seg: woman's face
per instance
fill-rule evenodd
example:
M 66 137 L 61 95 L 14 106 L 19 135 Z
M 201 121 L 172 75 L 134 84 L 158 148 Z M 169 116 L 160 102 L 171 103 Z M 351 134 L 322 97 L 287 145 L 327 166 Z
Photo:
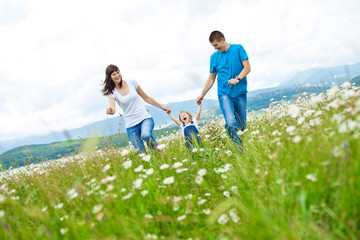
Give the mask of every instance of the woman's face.
M 122 78 L 121 74 L 119 70 L 115 71 L 110 75 L 112 80 L 116 85 L 120 83 L 122 79 Z
M 180 112 L 180 119 L 182 123 L 189 123 L 190 121 L 190 117 L 186 112 L 182 112 L 181 114 Z

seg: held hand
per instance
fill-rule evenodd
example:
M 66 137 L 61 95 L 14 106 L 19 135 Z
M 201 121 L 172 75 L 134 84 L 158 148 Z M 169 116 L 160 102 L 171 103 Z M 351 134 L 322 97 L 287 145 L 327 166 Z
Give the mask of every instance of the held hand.
M 199 96 L 200 97 L 196 98 L 196 103 L 199 105 L 203 104 L 202 103 L 203 97 Z
M 234 85 L 240 82 L 238 81 L 240 80 L 234 79 L 230 79 L 228 82 L 229 85 Z
M 111 108 L 107 108 L 106 110 L 106 114 L 113 114 L 113 109 Z
M 164 106 L 163 109 L 165 111 L 169 114 L 171 113 L 171 111 L 170 107 L 166 106 Z

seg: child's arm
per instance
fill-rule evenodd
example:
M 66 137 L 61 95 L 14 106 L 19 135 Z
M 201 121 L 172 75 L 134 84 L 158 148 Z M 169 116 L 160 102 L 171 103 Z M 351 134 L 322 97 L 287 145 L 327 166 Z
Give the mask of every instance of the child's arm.
M 201 105 L 202 107 L 201 102 L 198 107 L 197 114 L 196 112 L 195 119 L 198 120 L 199 120 L 201 112 Z
M 181 122 L 177 119 L 170 113 L 168 113 L 169 117 L 179 126 L 181 125 Z

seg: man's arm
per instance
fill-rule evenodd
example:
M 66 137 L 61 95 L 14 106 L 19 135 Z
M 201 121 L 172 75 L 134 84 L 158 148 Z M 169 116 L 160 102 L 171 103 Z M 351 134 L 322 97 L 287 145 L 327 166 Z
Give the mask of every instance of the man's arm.
M 197 104 L 201 104 L 202 101 L 205 96 L 209 90 L 210 90 L 214 83 L 216 78 L 216 72 L 212 73 L 210 73 L 208 78 L 205 84 L 201 94 L 200 95 L 196 100 L 197 102 Z
M 250 73 L 251 69 L 249 61 L 249 59 L 246 60 L 242 62 L 242 63 L 244 67 L 238 76 L 236 76 L 240 79 L 233 78 L 235 79 L 230 79 L 227 84 L 234 85 L 238 83 L 246 76 Z

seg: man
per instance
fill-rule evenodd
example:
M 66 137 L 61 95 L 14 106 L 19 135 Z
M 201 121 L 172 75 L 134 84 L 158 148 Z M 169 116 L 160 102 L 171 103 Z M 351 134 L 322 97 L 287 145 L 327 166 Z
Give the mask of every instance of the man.
M 210 34 L 209 41 L 216 51 L 211 55 L 210 64 L 210 73 L 208 78 L 200 95 L 197 99 L 197 103 L 201 103 L 202 100 L 213 85 L 217 75 L 218 85 L 217 91 L 220 107 L 225 119 L 226 124 L 225 127 L 231 139 L 237 144 L 241 144 L 242 142 L 237 134 L 238 130 L 245 130 L 246 128 L 247 87 L 247 76 L 251 69 L 248 57 L 246 52 L 242 45 L 238 44 L 228 44 L 225 39 L 224 35 L 218 31 L 214 31 Z

